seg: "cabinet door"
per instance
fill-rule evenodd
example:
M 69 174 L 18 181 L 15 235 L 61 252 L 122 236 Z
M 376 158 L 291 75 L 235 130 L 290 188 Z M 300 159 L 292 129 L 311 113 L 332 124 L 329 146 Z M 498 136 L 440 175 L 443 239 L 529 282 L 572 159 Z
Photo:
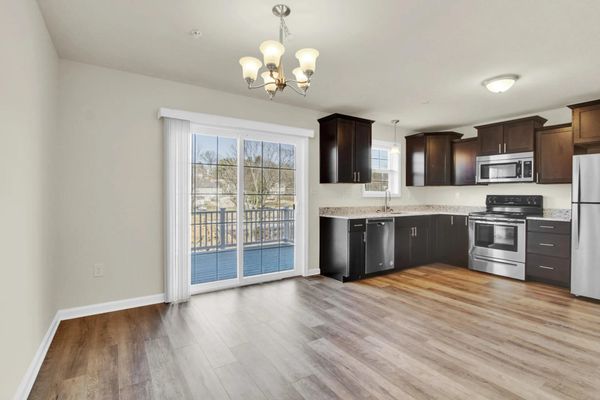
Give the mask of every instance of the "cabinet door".
M 600 142 L 600 103 L 579 107 L 573 109 L 573 131 L 575 144 L 582 144 Z
M 451 226 L 451 215 L 437 215 L 435 218 L 436 223 L 435 232 L 435 260 L 439 262 L 446 263 L 448 262 L 448 258 L 451 251 L 451 234 L 450 230 Z
M 426 136 L 425 165 L 425 175 L 426 185 L 436 186 L 443 185 L 451 185 L 451 144 L 449 136 Z
M 478 128 L 479 155 L 486 155 L 501 154 L 503 150 L 504 137 L 502 125 L 495 125 L 491 126 Z
M 357 173 L 357 182 L 362 183 L 371 183 L 371 158 L 372 136 L 372 129 L 371 124 L 360 122 L 355 122 L 355 142 L 354 149 L 355 153 L 354 158 L 354 168 Z
M 534 121 L 530 120 L 522 121 L 504 124 L 504 134 L 503 153 L 513 153 L 534 151 L 535 143 L 535 132 Z
M 411 242 L 412 238 L 413 228 L 408 226 L 401 226 L 397 224 L 395 226 L 395 258 L 394 263 L 397 270 L 406 268 L 411 266 Z
M 406 186 L 425 186 L 425 165 L 424 161 L 425 157 L 425 141 L 423 137 L 411 137 L 406 139 Z
M 412 238 L 411 243 L 411 257 L 410 264 L 413 266 L 419 266 L 428 264 L 431 261 L 430 246 L 432 239 L 430 225 L 421 223 L 415 227 L 415 234 Z
M 537 183 L 572 183 L 572 169 L 573 143 L 572 130 L 570 126 L 564 126 L 559 128 L 538 130 L 536 134 L 537 136 L 536 161 L 537 166 L 536 179 Z
M 454 141 L 452 144 L 453 174 L 452 185 L 476 185 L 476 156 L 479 148 L 479 144 L 476 138 L 464 139 L 466 140 Z
M 364 232 L 360 231 L 352 231 L 348 233 L 348 251 L 349 275 L 350 279 L 358 279 L 363 277 L 365 273 L 365 253 Z
M 338 182 L 341 183 L 355 183 L 355 171 L 353 163 L 354 155 L 354 140 L 355 122 L 350 120 L 337 119 L 337 160 Z
M 452 221 L 450 233 L 452 240 L 450 261 L 452 265 L 462 267 L 468 267 L 468 253 L 469 249 L 468 226 L 468 216 L 452 215 Z

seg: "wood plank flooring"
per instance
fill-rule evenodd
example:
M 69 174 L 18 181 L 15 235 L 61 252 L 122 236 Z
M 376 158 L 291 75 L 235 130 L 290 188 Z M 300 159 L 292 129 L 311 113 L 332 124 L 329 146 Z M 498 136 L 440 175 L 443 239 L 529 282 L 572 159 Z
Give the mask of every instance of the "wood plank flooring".
M 156 305 L 61 322 L 30 396 L 35 399 L 430 399 L 600 399 L 600 303 L 573 298 L 566 290 L 535 283 L 524 283 L 439 264 L 435 264 L 345 285 L 325 277 L 298 278 L 196 296 L 188 303 L 174 306 Z

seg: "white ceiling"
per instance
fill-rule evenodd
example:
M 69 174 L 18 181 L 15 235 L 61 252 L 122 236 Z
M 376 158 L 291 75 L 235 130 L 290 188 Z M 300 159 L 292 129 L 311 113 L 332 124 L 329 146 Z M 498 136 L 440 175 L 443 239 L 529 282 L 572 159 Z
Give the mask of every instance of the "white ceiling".
M 564 106 L 569 103 L 600 98 L 600 0 L 286 0 L 292 11 L 287 23 L 294 36 L 286 45 L 285 66 L 289 72 L 296 62 L 293 54 L 301 47 L 315 47 L 321 52 L 309 96 L 302 98 L 289 90 L 278 94 L 274 101 L 330 112 L 339 112 L 371 118 L 384 123 L 398 117 L 401 126 L 411 129 L 430 129 L 447 128 Z M 263 40 L 277 38 L 278 20 L 270 13 L 275 0 L 38 0 L 60 57 L 67 59 L 189 83 L 243 95 L 267 99 L 263 90 L 247 91 L 237 59 L 246 55 L 259 56 L 258 46 Z M 498 95 L 487 92 L 480 84 L 483 79 L 504 73 L 515 73 L 523 76 L 509 92 Z M 193 39 L 188 32 L 196 27 L 204 33 L 202 39 Z

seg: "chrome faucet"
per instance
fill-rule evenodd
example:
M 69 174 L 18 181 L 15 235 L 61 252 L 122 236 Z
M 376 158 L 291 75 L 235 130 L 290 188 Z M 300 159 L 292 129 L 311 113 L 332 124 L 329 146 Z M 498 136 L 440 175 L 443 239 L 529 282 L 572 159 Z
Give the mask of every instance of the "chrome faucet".
M 391 198 L 391 192 L 388 190 L 387 189 L 384 193 L 384 202 L 383 213 L 387 213 L 393 211 L 389 204 L 390 204 Z

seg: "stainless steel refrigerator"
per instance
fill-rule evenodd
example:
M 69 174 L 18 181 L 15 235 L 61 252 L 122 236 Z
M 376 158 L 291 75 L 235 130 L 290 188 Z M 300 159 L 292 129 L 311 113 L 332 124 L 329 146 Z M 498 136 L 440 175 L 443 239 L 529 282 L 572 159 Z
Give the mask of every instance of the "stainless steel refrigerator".
M 600 154 L 573 156 L 572 211 L 572 242 L 571 251 L 572 255 L 571 292 L 578 296 L 600 299 Z

